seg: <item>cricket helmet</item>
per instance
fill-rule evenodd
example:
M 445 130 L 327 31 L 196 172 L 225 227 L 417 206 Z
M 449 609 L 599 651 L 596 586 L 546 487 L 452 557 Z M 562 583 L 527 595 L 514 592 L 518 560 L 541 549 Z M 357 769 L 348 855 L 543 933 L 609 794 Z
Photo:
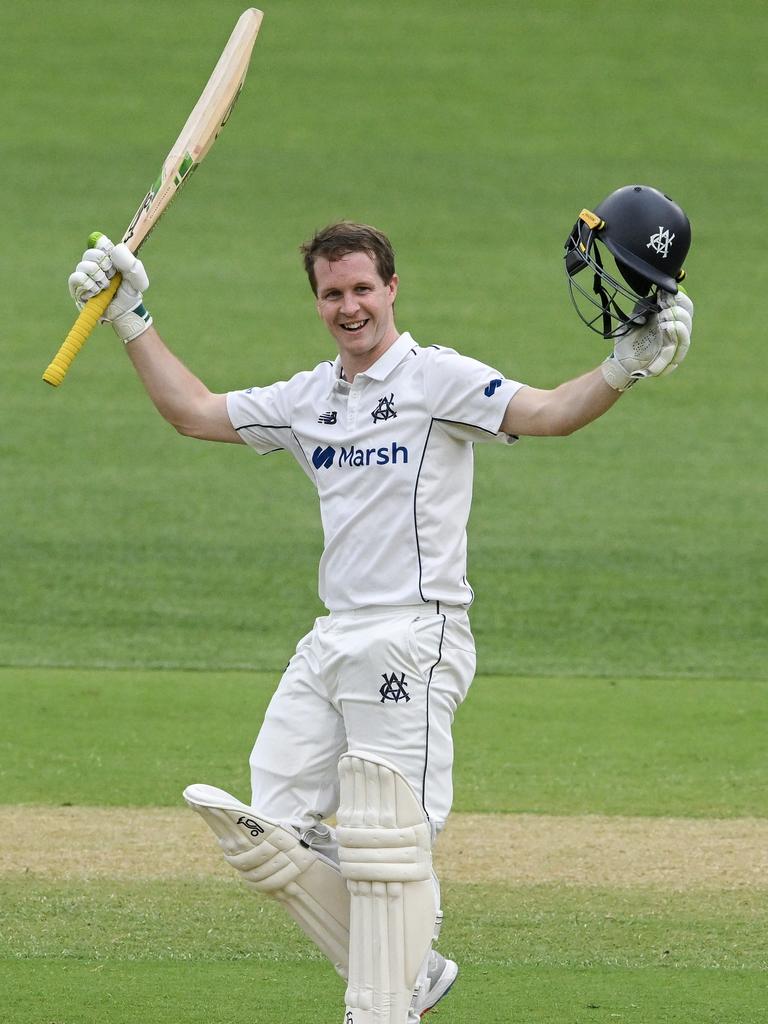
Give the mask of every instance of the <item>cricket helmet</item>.
M 607 338 L 621 334 L 633 323 L 643 323 L 649 314 L 657 310 L 656 295 L 659 289 L 675 294 L 685 274 L 683 263 L 691 243 L 691 227 L 686 214 L 669 196 L 650 186 L 630 185 L 614 191 L 592 210 L 583 209 L 565 244 L 565 266 L 571 298 L 578 314 L 588 327 Z M 575 277 L 587 267 L 593 272 L 592 293 Z M 629 311 L 618 304 L 620 298 L 633 304 Z M 607 267 L 601 244 L 613 259 Z M 592 313 L 588 306 L 596 308 L 598 313 Z

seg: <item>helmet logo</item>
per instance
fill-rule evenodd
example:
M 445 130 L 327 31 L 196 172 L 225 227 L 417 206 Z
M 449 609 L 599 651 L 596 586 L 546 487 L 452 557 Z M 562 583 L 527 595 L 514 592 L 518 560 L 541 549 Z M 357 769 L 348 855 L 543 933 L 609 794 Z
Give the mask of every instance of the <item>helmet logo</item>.
M 658 233 L 652 234 L 649 241 L 646 245 L 647 248 L 651 248 L 663 258 L 667 258 L 669 249 L 675 237 L 674 233 L 670 234 L 669 230 L 660 225 Z

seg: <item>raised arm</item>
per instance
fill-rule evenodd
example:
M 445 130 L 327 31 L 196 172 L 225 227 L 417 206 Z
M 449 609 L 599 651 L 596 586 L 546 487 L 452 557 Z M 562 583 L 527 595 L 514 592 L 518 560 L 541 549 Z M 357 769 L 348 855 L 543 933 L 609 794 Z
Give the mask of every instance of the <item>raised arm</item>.
M 232 425 L 227 412 L 225 395 L 212 393 L 166 346 L 154 327 L 152 318 L 143 305 L 142 294 L 149 282 L 142 263 L 123 245 L 114 246 L 103 234 L 91 249 L 87 250 L 69 281 L 70 291 L 79 306 L 107 286 L 116 269 L 121 273 L 123 280 L 103 319 L 110 323 L 125 345 L 128 354 L 150 398 L 161 415 L 181 434 L 205 440 L 244 444 Z
M 517 392 L 508 404 L 501 428 L 503 432 L 513 435 L 568 435 L 595 420 L 615 404 L 621 394 L 641 379 L 665 375 L 673 371 L 685 357 L 689 348 L 694 304 L 681 290 L 675 295 L 659 291 L 660 312 L 653 314 L 645 324 L 634 327 L 617 337 L 613 353 L 600 366 L 578 378 L 566 382 L 551 390 L 526 387 Z
M 244 443 L 232 426 L 227 411 L 225 394 L 212 393 L 167 347 L 154 327 L 150 325 L 140 336 L 126 344 L 126 350 L 150 398 L 161 415 L 181 434 L 204 440 L 234 443 Z
M 501 430 L 509 435 L 552 436 L 562 436 L 570 434 L 591 422 L 607 411 L 620 398 L 620 393 L 606 384 L 599 367 L 582 376 L 566 382 L 551 390 L 528 387 L 521 388 L 508 403 Z

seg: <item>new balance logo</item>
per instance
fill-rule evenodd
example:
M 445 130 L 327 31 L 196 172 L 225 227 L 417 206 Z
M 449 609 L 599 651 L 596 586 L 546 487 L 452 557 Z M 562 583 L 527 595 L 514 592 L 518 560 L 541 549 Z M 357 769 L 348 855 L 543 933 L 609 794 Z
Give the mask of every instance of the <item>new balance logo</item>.
M 492 380 L 491 380 L 484 390 L 484 395 L 489 398 L 493 396 L 495 392 L 502 384 L 502 380 L 497 378 Z
M 407 691 L 403 672 L 399 677 L 394 672 L 390 674 L 383 673 L 382 677 L 385 681 L 379 691 L 381 698 L 381 704 L 388 700 L 397 703 L 401 700 L 410 701 L 410 696 Z
M 669 229 L 665 229 L 660 225 L 657 233 L 651 235 L 646 247 L 651 248 L 663 258 L 667 258 L 669 249 L 675 237 L 674 233 L 670 234 Z
M 407 464 L 409 460 L 408 448 L 392 441 L 391 445 L 374 448 L 359 448 L 354 445 L 348 447 L 319 446 L 314 449 L 312 456 L 312 462 L 316 469 L 328 469 L 334 466 L 338 468 L 359 467 Z
M 265 830 L 259 822 L 252 818 L 241 816 L 237 822 L 238 825 L 243 824 L 253 837 L 264 834 Z
M 337 423 L 337 411 L 330 411 L 320 415 L 318 418 L 318 422 L 323 424 L 332 425 Z

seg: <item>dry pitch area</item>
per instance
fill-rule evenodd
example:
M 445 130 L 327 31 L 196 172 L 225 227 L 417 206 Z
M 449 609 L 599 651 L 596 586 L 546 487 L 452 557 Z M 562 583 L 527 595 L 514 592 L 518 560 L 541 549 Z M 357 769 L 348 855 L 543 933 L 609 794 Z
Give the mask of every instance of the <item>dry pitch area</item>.
M 768 820 L 748 818 L 720 820 L 579 816 L 455 814 L 435 847 L 436 868 L 443 881 L 460 883 L 493 882 L 515 886 L 554 883 L 578 886 L 612 887 L 651 886 L 677 891 L 695 887 L 722 890 L 768 887 Z M 202 821 L 187 809 L 0 806 L 0 877 L 24 875 L 57 879 L 120 878 L 127 879 L 176 879 L 232 876 L 219 854 L 215 840 Z

